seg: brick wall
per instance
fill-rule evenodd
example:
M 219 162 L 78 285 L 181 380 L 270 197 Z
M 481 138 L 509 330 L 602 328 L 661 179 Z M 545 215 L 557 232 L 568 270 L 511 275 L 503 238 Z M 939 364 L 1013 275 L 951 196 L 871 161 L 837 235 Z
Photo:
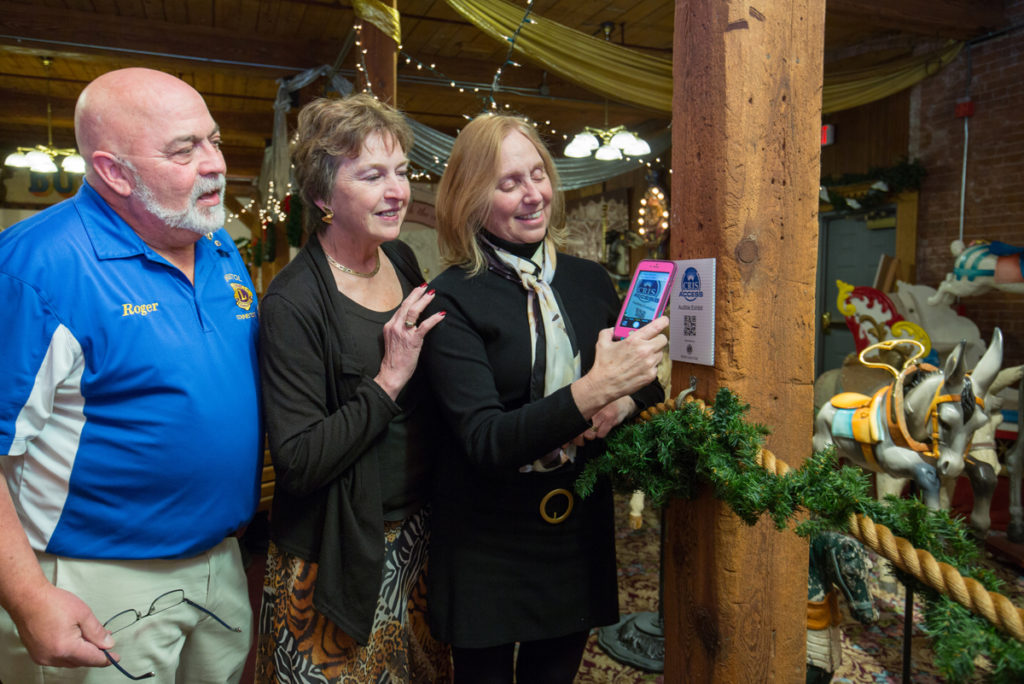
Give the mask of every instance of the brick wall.
M 963 227 L 964 242 L 976 239 L 999 240 L 1024 247 L 1024 27 L 978 43 L 960 53 L 957 59 L 936 75 L 922 82 L 914 96 L 919 105 L 911 121 L 913 145 L 909 155 L 920 159 L 928 173 L 920 192 L 917 257 L 917 282 L 937 286 L 952 267 L 953 258 L 949 250 L 950 243 L 960 235 L 961 176 L 964 146 L 964 119 L 955 117 L 954 110 L 958 100 L 969 93 L 976 109 L 969 121 L 968 155 Z M 991 294 L 961 299 L 962 313 L 977 323 L 984 338 L 988 339 L 994 326 L 1000 326 L 1006 339 L 1005 365 L 1024 363 L 1024 294 Z M 1007 0 L 1007 28 L 1024 22 L 1024 0 Z

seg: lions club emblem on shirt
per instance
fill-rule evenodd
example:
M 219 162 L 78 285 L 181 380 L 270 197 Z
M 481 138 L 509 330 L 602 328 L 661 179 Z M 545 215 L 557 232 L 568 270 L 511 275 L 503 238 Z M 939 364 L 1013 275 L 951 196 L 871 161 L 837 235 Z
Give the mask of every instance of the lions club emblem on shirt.
M 250 309 L 253 303 L 254 299 L 252 291 L 242 284 L 231 282 L 233 283 L 229 283 L 234 292 L 234 298 L 237 306 L 246 311 Z

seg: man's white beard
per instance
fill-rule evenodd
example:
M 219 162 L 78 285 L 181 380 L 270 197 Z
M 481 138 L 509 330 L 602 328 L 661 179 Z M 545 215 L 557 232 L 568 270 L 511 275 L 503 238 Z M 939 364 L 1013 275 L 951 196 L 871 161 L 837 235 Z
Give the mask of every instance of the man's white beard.
M 147 211 L 170 227 L 184 229 L 203 235 L 216 231 L 224 225 L 226 217 L 223 201 L 223 190 L 225 186 L 224 174 L 218 174 L 214 177 L 200 176 L 194 185 L 185 210 L 173 210 L 159 204 L 151 188 L 143 182 L 136 170 L 129 165 L 130 170 L 134 176 L 135 186 L 133 193 L 143 204 Z M 221 200 L 216 206 L 210 207 L 199 206 L 197 202 L 201 195 L 214 191 L 221 191 Z

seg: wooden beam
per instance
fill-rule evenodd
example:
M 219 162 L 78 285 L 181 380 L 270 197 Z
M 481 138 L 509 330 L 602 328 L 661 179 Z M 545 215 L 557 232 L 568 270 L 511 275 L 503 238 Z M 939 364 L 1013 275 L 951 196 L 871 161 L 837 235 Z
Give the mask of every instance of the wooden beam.
M 183 24 L 144 18 L 50 7 L 41 3 L 25 4 L 0 1 L 0 40 L 0 45 L 25 45 L 37 40 L 40 44 L 73 43 L 76 50 L 105 52 L 114 49 L 137 51 L 149 55 L 148 59 L 155 55 L 197 58 L 223 63 L 210 65 L 225 69 L 263 74 L 268 77 L 287 75 L 321 64 L 332 62 L 341 41 L 304 37 L 299 40 L 287 40 L 278 34 L 237 31 L 232 24 L 226 29 L 190 24 Z M 282 68 L 266 69 L 250 66 L 255 64 Z M 133 54 L 126 52 L 123 56 L 131 58 Z
M 362 21 L 362 47 L 365 51 L 365 65 L 368 73 L 364 75 L 372 92 L 382 101 L 396 106 L 397 80 L 397 57 L 398 45 L 393 38 L 369 21 Z M 388 0 L 385 5 L 397 10 L 397 0 Z
M 752 406 L 747 418 L 772 428 L 767 447 L 795 468 L 811 452 L 815 280 L 820 143 L 819 134 L 825 0 L 785 0 L 756 7 L 743 0 L 675 0 L 671 258 L 716 258 L 715 367 L 676 363 L 673 370 L 674 392 L 688 385 L 691 374 L 698 379 L 697 395 L 712 401 L 719 387 L 727 387 Z M 697 501 L 675 501 L 668 509 L 664 552 L 665 682 L 725 683 L 804 682 L 808 548 L 792 531 L 777 531 L 769 519 L 749 527 L 706 490 Z
M 936 37 L 966 40 L 1005 25 L 1006 19 L 1003 0 L 893 0 L 885 2 L 874 0 L 828 0 L 828 16 L 830 20 L 852 20 L 881 29 L 887 29 L 899 33 L 907 32 Z

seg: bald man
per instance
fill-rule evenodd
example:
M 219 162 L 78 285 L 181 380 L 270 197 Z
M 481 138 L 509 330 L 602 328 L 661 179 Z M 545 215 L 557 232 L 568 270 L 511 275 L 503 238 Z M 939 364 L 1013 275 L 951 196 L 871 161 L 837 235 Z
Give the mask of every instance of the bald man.
M 0 679 L 6 684 L 33 682 L 121 682 L 152 673 L 158 682 L 238 682 L 250 644 L 252 616 L 235 532 L 250 520 L 257 501 L 261 451 L 256 346 L 256 304 L 246 267 L 223 225 L 225 170 L 218 128 L 199 93 L 181 80 L 161 72 L 134 68 L 107 73 L 85 87 L 74 111 L 78 148 L 87 162 L 86 178 L 78 194 L 0 233 L 0 301 L 5 302 L 4 331 L 0 338 L 0 637 Z

